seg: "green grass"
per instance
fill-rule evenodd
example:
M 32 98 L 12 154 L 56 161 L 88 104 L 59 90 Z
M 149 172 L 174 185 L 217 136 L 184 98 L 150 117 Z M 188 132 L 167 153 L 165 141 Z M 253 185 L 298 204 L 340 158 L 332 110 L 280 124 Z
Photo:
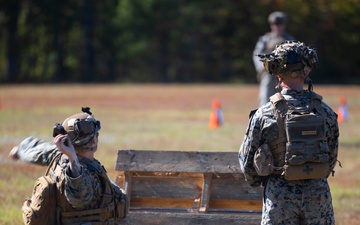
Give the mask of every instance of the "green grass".
M 257 107 L 257 86 L 233 85 L 76 85 L 41 86 L 25 85 L 21 86 L 0 86 L 0 225 L 15 225 L 22 224 L 21 211 L 21 206 L 25 198 L 30 196 L 35 179 L 45 172 L 46 168 L 8 160 L 7 155 L 11 148 L 30 134 L 51 141 L 52 128 L 55 122 L 62 122 L 65 117 L 80 111 L 81 106 L 90 106 L 96 118 L 100 120 L 102 124 L 99 149 L 95 156 L 104 164 L 111 178 L 115 179 L 117 173 L 114 168 L 118 149 L 175 150 L 198 151 L 238 151 L 246 129 L 249 111 Z M 339 95 L 345 95 L 348 99 L 350 114 L 350 121 L 340 125 L 340 139 L 339 158 L 344 168 L 337 167 L 335 176 L 329 179 L 332 191 L 337 223 L 341 225 L 357 224 L 360 219 L 360 195 L 359 191 L 360 179 L 358 172 L 360 168 L 360 154 L 358 150 L 360 143 L 358 135 L 360 131 L 360 102 L 358 98 L 360 91 L 359 87 L 348 87 L 333 86 L 319 87 L 315 86 L 315 91 L 324 96 L 325 101 L 336 110 Z M 208 130 L 208 123 L 212 99 L 216 97 L 221 100 L 225 121 L 225 125 L 216 130 Z

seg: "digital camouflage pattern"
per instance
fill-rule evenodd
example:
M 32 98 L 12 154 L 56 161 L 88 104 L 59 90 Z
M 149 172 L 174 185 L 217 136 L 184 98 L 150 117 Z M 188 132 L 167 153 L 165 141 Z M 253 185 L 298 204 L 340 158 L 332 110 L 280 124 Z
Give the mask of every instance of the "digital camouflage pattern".
M 262 220 L 261 224 L 263 225 L 267 224 L 276 225 L 298 225 L 302 224 L 313 225 L 334 225 L 335 223 L 331 194 L 326 178 L 321 179 L 309 180 L 293 181 L 289 182 L 283 179 L 272 177 L 270 177 L 264 191 L 264 198 Z
M 240 166 L 248 183 L 253 186 L 265 185 L 263 216 L 262 224 L 334 224 L 334 220 L 330 190 L 326 178 L 322 179 L 291 181 L 275 176 L 263 177 L 257 174 L 253 164 L 254 155 L 259 147 L 264 144 L 278 139 L 278 129 L 271 101 L 258 109 L 251 118 L 243 141 L 239 151 L 239 156 Z M 338 130 L 337 116 L 331 108 L 322 102 L 322 106 L 326 114 L 326 135 L 330 153 L 329 163 L 332 171 L 337 163 L 339 128 Z M 282 90 L 281 93 L 287 101 L 289 109 L 300 109 L 307 108 L 311 101 L 308 90 L 297 91 L 293 90 Z M 288 216 L 288 209 L 294 209 L 294 214 Z M 286 222 L 273 222 L 278 219 L 281 220 L 286 219 Z M 321 222 L 319 218 L 323 218 L 325 222 Z M 318 222 L 313 223 L 314 219 Z

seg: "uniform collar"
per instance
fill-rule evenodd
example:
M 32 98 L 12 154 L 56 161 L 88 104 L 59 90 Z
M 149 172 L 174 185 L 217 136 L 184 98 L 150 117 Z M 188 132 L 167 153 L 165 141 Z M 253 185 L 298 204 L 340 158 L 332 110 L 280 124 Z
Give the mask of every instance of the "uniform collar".
M 284 95 L 306 95 L 310 92 L 307 90 L 301 90 L 301 91 L 290 89 L 285 89 L 281 91 L 281 94 Z

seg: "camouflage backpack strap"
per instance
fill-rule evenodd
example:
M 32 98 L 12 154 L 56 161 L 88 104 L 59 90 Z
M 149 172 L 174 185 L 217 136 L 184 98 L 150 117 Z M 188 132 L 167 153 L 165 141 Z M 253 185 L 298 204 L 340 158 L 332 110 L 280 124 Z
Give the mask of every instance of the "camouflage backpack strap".
M 270 100 L 274 108 L 274 112 L 275 118 L 279 128 L 278 131 L 279 135 L 278 138 L 278 142 L 282 142 L 286 141 L 286 136 L 285 129 L 279 129 L 284 127 L 284 117 L 286 113 L 288 110 L 288 106 L 287 106 L 285 98 L 278 92 L 279 93 L 276 93 L 270 97 Z
M 284 164 L 285 154 L 286 150 L 286 146 L 285 144 L 287 140 L 285 130 L 285 125 L 284 121 L 285 119 L 285 115 L 288 110 L 288 106 L 287 106 L 285 98 L 281 95 L 282 94 L 278 92 L 276 93 L 270 97 L 270 100 L 274 108 L 274 113 L 277 125 L 278 125 L 278 138 L 275 140 L 268 143 L 270 147 L 272 153 L 274 157 L 275 163 L 275 167 L 282 167 Z
M 63 157 L 67 157 L 62 153 L 60 152 L 53 158 L 49 165 L 47 170 L 46 175 L 50 175 L 53 180 L 56 181 L 57 189 L 57 199 L 58 197 L 58 193 L 61 193 L 62 191 L 61 189 L 64 178 L 62 165 L 61 164 Z
M 322 98 L 323 100 L 322 96 L 312 91 L 310 91 L 310 96 L 312 104 L 312 107 L 319 113 L 323 115 L 324 115 L 325 112 L 322 106 Z
M 50 174 L 51 176 L 52 172 L 51 171 L 55 170 L 58 165 L 58 163 L 62 155 L 62 153 L 59 153 L 55 155 L 51 160 L 49 164 L 46 172 L 45 175 L 49 175 Z
M 57 224 L 61 224 L 61 212 L 68 209 L 73 207 L 67 202 L 67 200 L 65 194 L 64 195 L 65 176 L 64 172 L 65 168 L 64 166 L 67 165 L 63 162 L 67 159 L 67 156 L 62 153 L 59 153 L 55 158 L 53 166 L 49 167 L 50 168 L 49 173 L 50 175 L 56 182 L 57 189 L 56 194 L 56 220 Z

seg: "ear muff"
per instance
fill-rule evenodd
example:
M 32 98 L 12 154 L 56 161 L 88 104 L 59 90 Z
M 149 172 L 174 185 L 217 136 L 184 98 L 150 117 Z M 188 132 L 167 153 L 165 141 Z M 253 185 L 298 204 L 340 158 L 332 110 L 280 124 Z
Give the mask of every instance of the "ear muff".
M 65 120 L 62 125 L 67 133 L 70 139 L 75 147 L 79 147 L 86 146 L 92 139 L 101 128 L 101 126 L 100 121 L 96 120 L 93 116 L 88 113 L 80 113 L 69 117 L 69 118 L 65 119 Z
M 95 120 L 93 117 L 92 117 L 85 119 L 80 119 L 82 120 L 77 119 L 74 124 L 74 129 L 72 133 L 70 134 L 74 135 L 73 140 L 75 145 L 79 145 L 80 146 L 88 144 L 100 129 L 101 128 L 100 121 Z
M 267 60 L 267 58 L 264 62 L 264 69 L 269 73 L 273 75 L 279 74 L 278 73 L 280 68 L 280 64 L 278 62 L 271 60 Z

